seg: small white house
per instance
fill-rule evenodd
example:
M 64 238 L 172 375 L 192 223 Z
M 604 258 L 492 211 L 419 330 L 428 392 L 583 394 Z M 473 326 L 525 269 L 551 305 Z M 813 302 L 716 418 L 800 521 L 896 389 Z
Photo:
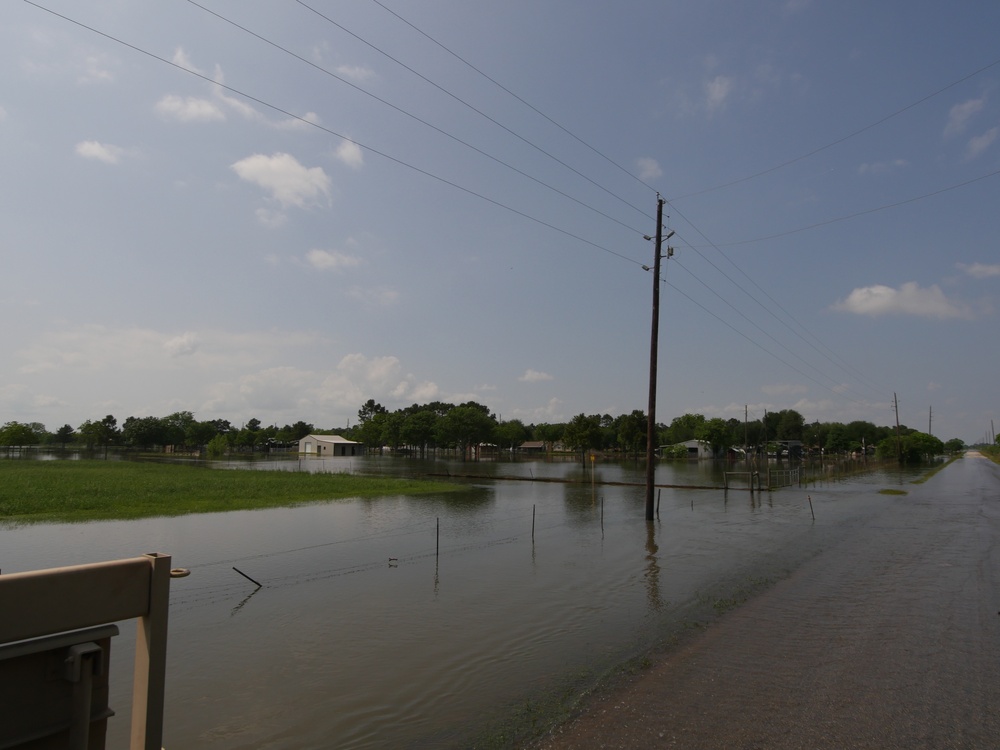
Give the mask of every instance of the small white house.
M 692 439 L 677 444 L 687 447 L 688 457 L 692 459 L 711 459 L 716 457 L 711 445 L 705 441 Z
M 344 456 L 357 456 L 364 455 L 364 444 L 346 439 L 338 435 L 309 435 L 299 440 L 299 453 L 323 457 Z

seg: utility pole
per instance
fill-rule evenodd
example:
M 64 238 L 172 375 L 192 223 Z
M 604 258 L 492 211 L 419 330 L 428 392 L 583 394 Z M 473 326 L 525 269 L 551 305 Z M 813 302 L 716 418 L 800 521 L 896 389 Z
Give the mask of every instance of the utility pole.
M 657 374 L 659 302 L 659 298 L 662 234 L 662 214 L 665 201 L 657 193 L 657 203 L 654 262 L 653 269 L 653 288 L 650 357 L 650 368 L 647 425 L 646 487 L 645 521 L 654 521 L 655 433 L 655 417 Z M 673 235 L 672 231 L 667 238 Z
M 900 428 L 898 410 L 898 402 L 896 393 L 894 391 L 894 405 L 896 424 L 897 461 L 898 463 L 902 463 Z
M 928 435 L 932 435 L 932 405 L 929 409 L 928 433 Z

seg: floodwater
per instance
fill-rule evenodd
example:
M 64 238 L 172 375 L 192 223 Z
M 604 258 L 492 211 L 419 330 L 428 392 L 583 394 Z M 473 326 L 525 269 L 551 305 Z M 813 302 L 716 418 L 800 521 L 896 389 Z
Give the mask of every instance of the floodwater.
M 657 522 L 644 522 L 643 465 L 607 463 L 417 461 L 370 457 L 257 464 L 253 468 L 333 471 L 467 475 L 463 492 L 440 496 L 337 501 L 285 509 L 115 522 L 0 528 L 0 568 L 4 573 L 120 558 L 155 551 L 173 555 L 172 566 L 190 568 L 190 577 L 172 581 L 164 747 L 230 749 L 462 747 L 510 715 L 600 677 L 605 671 L 786 575 L 887 500 L 877 489 L 900 486 L 913 475 L 880 472 L 762 494 L 730 489 L 661 489 Z M 109 724 L 109 747 L 127 746 L 134 624 L 125 623 L 112 645 L 111 704 L 118 714 Z M 721 488 L 721 466 L 709 462 L 658 466 L 656 483 Z M 569 483 L 530 481 L 568 477 Z M 263 584 L 258 588 L 233 568 Z

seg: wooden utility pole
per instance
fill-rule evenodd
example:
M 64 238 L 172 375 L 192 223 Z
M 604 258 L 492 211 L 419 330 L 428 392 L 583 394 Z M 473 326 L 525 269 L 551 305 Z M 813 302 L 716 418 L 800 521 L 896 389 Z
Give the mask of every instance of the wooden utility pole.
M 929 409 L 928 431 L 928 435 L 932 435 L 932 405 Z
M 901 441 L 900 434 L 900 428 L 898 410 L 898 402 L 896 393 L 894 391 L 894 405 L 896 424 L 896 433 L 897 455 L 897 462 L 902 463 Z
M 646 487 L 645 520 L 653 521 L 655 516 L 654 495 L 656 424 L 655 417 L 657 374 L 659 302 L 660 273 L 662 237 L 662 214 L 665 201 L 657 194 L 657 205 L 654 262 L 653 269 L 653 288 L 650 357 L 649 391 L 648 400 L 646 468 Z

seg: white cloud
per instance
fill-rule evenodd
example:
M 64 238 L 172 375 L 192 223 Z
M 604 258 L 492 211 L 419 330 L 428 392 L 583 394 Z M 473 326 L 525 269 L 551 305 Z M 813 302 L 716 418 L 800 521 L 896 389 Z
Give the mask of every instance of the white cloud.
M 897 159 L 887 161 L 867 163 L 861 164 L 858 168 L 858 173 L 863 175 L 868 174 L 879 175 L 888 173 L 909 166 L 909 162 L 904 159 Z
M 951 108 L 944 132 L 944 137 L 950 137 L 958 135 L 965 131 L 971 118 L 983 109 L 985 102 L 985 98 L 974 99 L 955 105 Z
M 175 95 L 165 95 L 156 104 L 154 109 L 160 116 L 182 122 L 205 122 L 225 120 L 225 114 L 215 103 L 207 99 L 195 97 L 183 97 Z
M 1000 134 L 1000 127 L 994 127 L 981 135 L 971 138 L 967 146 L 967 151 L 966 158 L 970 160 L 976 158 L 988 149 Z
M 356 267 L 361 263 L 361 259 L 357 257 L 335 250 L 331 250 L 311 249 L 306 255 L 306 261 L 313 267 L 319 270 L 330 270 L 337 271 L 345 268 Z
M 376 74 L 369 68 L 361 66 L 340 65 L 334 70 L 340 76 L 356 83 L 361 83 L 366 82 L 374 78 Z
M 307 168 L 301 164 L 292 156 L 286 153 L 276 153 L 271 156 L 256 154 L 230 165 L 240 178 L 257 185 L 270 192 L 273 199 L 284 207 L 295 206 L 302 208 L 318 204 L 321 197 L 329 198 L 331 181 L 322 168 L 318 167 Z
M 185 332 L 184 334 L 171 338 L 164 342 L 163 347 L 169 356 L 173 358 L 194 354 L 198 350 L 199 346 L 198 338 L 196 334 L 192 332 Z
M 1000 264 L 985 264 L 977 262 L 971 264 L 957 263 L 956 266 L 968 275 L 978 279 L 987 278 L 996 276 L 1000 276 Z
M 79 81 L 84 84 L 101 83 L 114 80 L 114 76 L 110 69 L 107 56 L 100 54 L 94 54 L 86 57 L 84 61 L 84 69 L 79 77 Z
M 1 106 L 0 107 L 0 122 L 1 122 L 5 121 L 7 117 L 7 113 L 5 109 Z
M 554 379 L 553 376 L 544 372 L 537 371 L 529 368 L 525 372 L 525 373 L 517 379 L 522 382 L 535 382 L 550 381 Z
M 194 64 L 184 49 L 179 46 L 175 51 L 172 57 L 172 62 L 179 67 L 189 71 L 204 75 L 205 73 L 197 67 Z
M 710 113 L 723 108 L 733 89 L 733 80 L 726 76 L 719 75 L 705 84 L 705 90 L 706 103 Z
M 82 141 L 76 145 L 75 152 L 80 156 L 84 158 L 97 160 L 109 164 L 117 164 L 125 154 L 125 150 L 117 146 L 110 144 L 105 144 L 94 141 Z
M 639 173 L 639 178 L 644 181 L 657 179 L 663 175 L 663 171 L 659 164 L 655 159 L 647 157 L 640 157 L 636 162 Z
M 335 158 L 347 166 L 356 170 L 361 168 L 364 163 L 363 152 L 358 144 L 344 139 L 335 151 Z
M 839 301 L 832 306 L 834 310 L 862 315 L 876 316 L 890 314 L 899 314 L 941 319 L 972 318 L 971 310 L 965 306 L 950 301 L 936 284 L 924 289 L 915 282 L 907 282 L 897 289 L 882 285 L 874 285 L 853 290 L 845 300 Z

